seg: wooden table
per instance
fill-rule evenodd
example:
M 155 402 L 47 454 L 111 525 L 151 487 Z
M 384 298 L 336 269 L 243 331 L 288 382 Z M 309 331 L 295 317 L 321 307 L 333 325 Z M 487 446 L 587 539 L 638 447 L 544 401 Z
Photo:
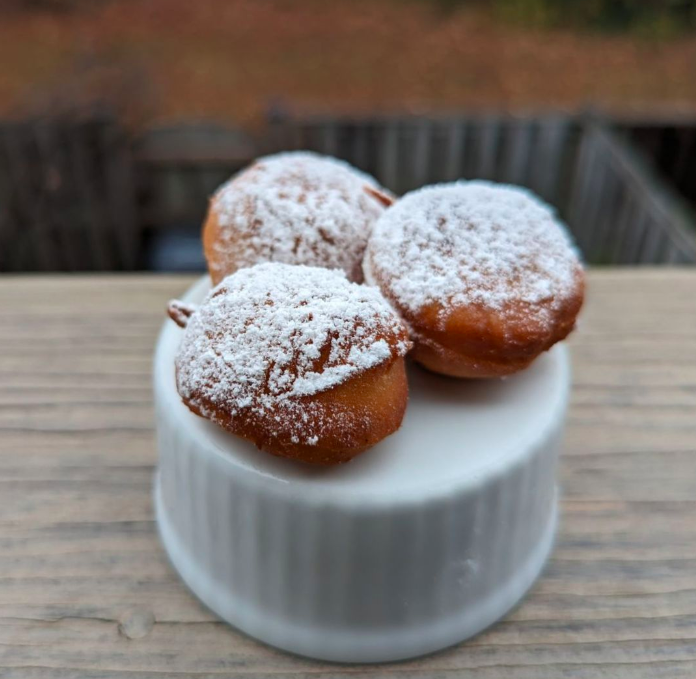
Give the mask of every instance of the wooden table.
M 345 667 L 307 661 L 263 646 L 219 622 L 190 595 L 169 566 L 156 538 L 150 494 L 155 452 L 150 384 L 151 354 L 167 300 L 189 286 L 191 278 L 142 276 L 0 278 L 0 677 L 124 678 L 285 677 L 324 679 L 363 677 L 514 679 L 621 677 L 696 677 L 696 270 L 610 270 L 591 272 L 589 304 L 573 341 L 575 385 L 561 473 L 563 490 L 562 523 L 554 558 L 528 598 L 501 622 L 469 642 L 429 657 L 396 665 Z

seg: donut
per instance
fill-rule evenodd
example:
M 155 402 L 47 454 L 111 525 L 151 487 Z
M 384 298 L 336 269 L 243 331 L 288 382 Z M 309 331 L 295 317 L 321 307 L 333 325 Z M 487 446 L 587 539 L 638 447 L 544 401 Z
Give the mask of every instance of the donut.
M 509 375 L 527 367 L 543 352 L 572 332 L 584 298 L 584 271 L 565 227 L 557 220 L 551 208 L 524 189 L 479 180 L 430 186 L 408 194 L 382 214 L 370 236 L 363 264 L 366 281 L 379 287 L 408 325 L 414 345 L 412 358 L 432 371 L 453 377 L 486 378 Z
M 272 454 L 306 462 L 329 465 L 346 462 L 400 428 L 409 395 L 403 357 L 411 347 L 406 327 L 377 289 L 349 282 L 342 271 L 277 263 L 265 263 L 236 271 L 213 288 L 197 308 L 174 301 L 169 303 L 169 316 L 185 330 L 175 360 L 177 391 L 189 409 Z
M 362 282 L 362 260 L 368 236 L 375 221 L 392 201 L 391 197 L 369 176 L 341 161 L 309 152 L 288 152 L 262 158 L 221 186 L 212 198 L 203 230 L 204 251 L 213 285 L 238 269 L 259 263 L 273 261 L 343 270 L 351 281 Z

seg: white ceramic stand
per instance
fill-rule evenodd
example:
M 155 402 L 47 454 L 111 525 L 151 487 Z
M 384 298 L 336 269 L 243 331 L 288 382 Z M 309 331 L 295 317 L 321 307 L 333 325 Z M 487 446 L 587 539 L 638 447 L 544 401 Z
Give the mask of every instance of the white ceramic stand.
M 160 459 L 155 488 L 155 504 L 162 541 L 175 568 L 194 593 L 220 617 L 258 639 L 291 652 L 331 661 L 368 662 L 396 660 L 428 653 L 466 639 L 496 621 L 519 600 L 538 575 L 550 552 L 556 523 L 555 467 L 567 402 L 569 371 L 566 349 L 560 345 L 538 359 L 529 370 L 505 380 L 461 381 L 432 375 L 413 365 L 410 369 L 410 401 L 401 430 L 348 464 L 321 469 L 272 457 L 193 414 L 182 403 L 175 389 L 173 358 L 183 331 L 167 320 L 156 350 L 154 379 Z M 198 302 L 209 288 L 205 278 L 190 290 L 185 300 Z

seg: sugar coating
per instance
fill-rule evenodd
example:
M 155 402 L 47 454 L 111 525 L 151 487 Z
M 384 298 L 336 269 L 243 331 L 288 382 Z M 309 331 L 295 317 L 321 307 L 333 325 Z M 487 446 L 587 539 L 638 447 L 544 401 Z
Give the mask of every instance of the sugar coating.
M 279 405 L 285 414 L 297 417 L 296 440 L 312 445 L 317 443 L 317 436 L 303 436 L 302 418 L 307 416 L 306 405 L 298 404 L 297 399 L 326 391 L 368 370 L 405 354 L 409 348 L 406 331 L 398 316 L 375 288 L 350 283 L 341 271 L 274 263 L 267 263 L 239 270 L 210 291 L 188 322 L 176 359 L 178 389 L 181 396 L 199 407 L 204 414 L 211 416 L 208 406 L 223 410 L 233 417 L 248 409 L 255 414 L 279 417 Z
M 379 188 L 374 179 L 342 161 L 309 152 L 288 152 L 262 158 L 221 187 L 214 197 L 221 237 L 214 247 L 219 260 L 235 264 L 229 270 L 266 261 L 274 261 L 342 269 L 351 279 L 360 280 L 360 264 L 371 228 L 385 208 L 376 198 L 365 191 L 366 187 Z
M 564 227 L 556 218 L 551 208 L 524 189 L 482 181 L 470 181 L 426 187 L 408 194 L 387 210 L 374 227 L 367 249 L 365 268 L 382 281 L 399 305 L 415 314 L 432 303 L 441 304 L 440 320 L 443 324 L 453 307 L 474 305 L 501 313 L 519 313 L 519 302 L 528 305 L 525 313 L 543 319 L 573 294 L 580 265 L 575 249 Z

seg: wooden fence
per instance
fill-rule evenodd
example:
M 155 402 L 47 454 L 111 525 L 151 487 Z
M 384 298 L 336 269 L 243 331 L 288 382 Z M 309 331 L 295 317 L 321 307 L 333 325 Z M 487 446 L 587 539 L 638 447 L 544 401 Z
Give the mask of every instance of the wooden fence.
M 569 117 L 525 118 L 482 116 L 478 117 L 436 118 L 317 119 L 296 121 L 291 119 L 276 121 L 269 137 L 271 144 L 269 151 L 284 149 L 309 149 L 343 158 L 373 175 L 386 187 L 399 194 L 426 184 L 464 179 L 479 178 L 527 186 L 549 202 L 559 206 L 565 205 L 578 139 L 579 128 L 576 122 Z
M 630 142 L 652 160 L 659 173 L 669 181 L 692 206 L 696 210 L 696 121 L 692 118 L 688 119 L 673 118 L 654 119 L 649 121 L 628 119 L 621 121 L 621 126 Z
M 0 124 L 0 271 L 39 270 L 129 270 L 145 266 L 147 250 L 157 246 L 157 240 L 177 227 L 196 232 L 203 219 L 210 195 L 218 185 L 260 153 L 303 148 L 341 157 L 370 173 L 398 195 L 425 184 L 468 178 L 481 178 L 526 186 L 559 209 L 590 263 L 696 263 L 694 220 L 670 189 L 658 179 L 626 141 L 598 122 L 562 116 L 532 117 L 473 116 L 451 118 L 274 118 L 259 142 L 236 131 L 204 124 L 152 130 L 133 140 L 111 119 Z
M 675 192 L 657 178 L 644 159 L 619 136 L 596 121 L 585 126 L 576 160 L 569 204 L 564 215 L 588 261 L 597 264 L 659 264 L 668 263 L 683 264 L 696 262 L 696 230 L 689 210 Z
M 129 143 L 121 127 L 108 117 L 89 120 L 45 120 L 0 124 L 0 271 L 103 270 L 136 268 L 140 248 L 133 159 Z
M 332 119 L 278 120 L 271 136 L 272 150 L 305 148 L 341 157 L 376 176 L 378 180 L 398 194 L 425 184 L 458 179 L 480 178 L 526 186 L 555 206 L 572 231 L 588 262 L 595 264 L 659 264 L 696 262 L 696 228 L 691 213 L 673 191 L 652 172 L 642 157 L 621 137 L 598 120 L 557 117 L 525 118 L 487 116 L 450 119 Z

